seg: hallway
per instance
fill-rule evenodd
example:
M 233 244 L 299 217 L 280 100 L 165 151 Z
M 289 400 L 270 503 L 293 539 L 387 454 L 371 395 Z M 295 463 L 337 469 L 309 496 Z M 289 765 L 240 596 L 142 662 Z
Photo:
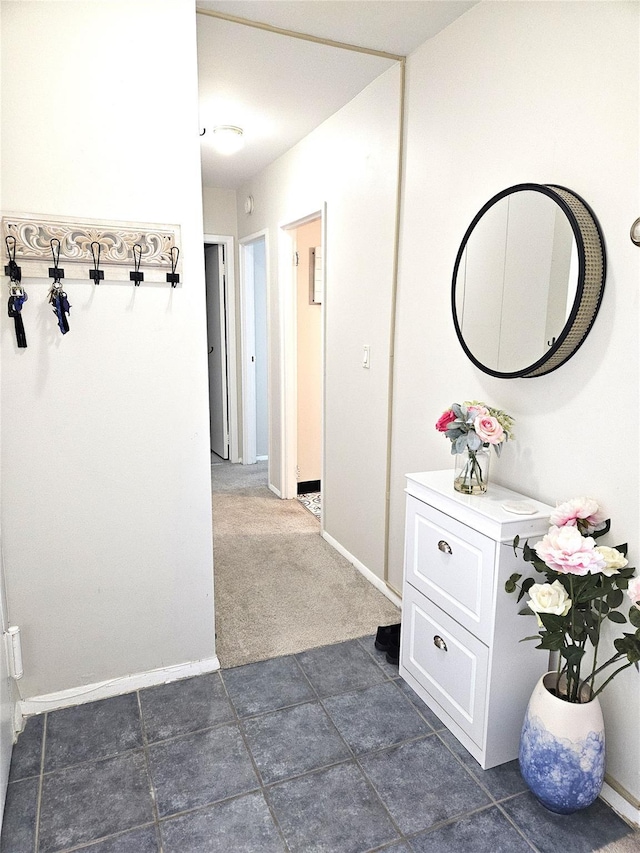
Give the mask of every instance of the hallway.
M 217 653 L 223 669 L 375 633 L 378 625 L 400 622 L 399 610 L 321 537 L 319 521 L 296 500 L 281 501 L 267 488 L 267 462 L 246 466 L 216 460 L 212 466 L 214 549 L 214 573 Z

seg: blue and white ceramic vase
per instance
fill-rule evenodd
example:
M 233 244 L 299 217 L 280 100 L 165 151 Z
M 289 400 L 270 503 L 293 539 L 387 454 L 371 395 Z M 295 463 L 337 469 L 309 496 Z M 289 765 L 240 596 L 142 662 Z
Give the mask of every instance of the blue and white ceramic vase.
M 557 672 L 550 672 L 543 676 L 537 684 L 529 701 L 521 736 L 519 755 L 520 769 L 528 786 L 544 807 L 557 814 L 570 814 L 589 806 L 599 795 L 603 784 L 605 768 L 605 738 L 603 716 L 598 698 L 578 704 L 562 700 L 553 694 L 557 683 Z

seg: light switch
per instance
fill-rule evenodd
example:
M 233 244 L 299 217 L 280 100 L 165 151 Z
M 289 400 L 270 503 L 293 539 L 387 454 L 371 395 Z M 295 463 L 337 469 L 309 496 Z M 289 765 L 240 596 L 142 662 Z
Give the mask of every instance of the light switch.
M 363 359 L 362 364 L 363 368 L 368 369 L 370 368 L 370 345 L 364 345 L 363 350 Z

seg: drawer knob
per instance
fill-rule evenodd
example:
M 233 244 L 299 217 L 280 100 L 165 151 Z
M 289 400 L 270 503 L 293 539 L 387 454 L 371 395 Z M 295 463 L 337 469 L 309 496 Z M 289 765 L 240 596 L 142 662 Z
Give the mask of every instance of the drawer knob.
M 442 540 L 441 539 L 438 543 L 438 547 L 441 552 L 448 554 L 452 554 L 452 550 L 450 546 L 446 541 Z
M 433 639 L 434 645 L 438 648 L 446 652 L 448 649 L 445 641 L 439 635 L 435 635 Z

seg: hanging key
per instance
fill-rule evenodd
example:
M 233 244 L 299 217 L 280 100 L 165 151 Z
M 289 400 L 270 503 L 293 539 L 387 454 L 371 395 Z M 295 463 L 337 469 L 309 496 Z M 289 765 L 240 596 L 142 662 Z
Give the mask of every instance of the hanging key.
M 49 268 L 49 274 L 53 279 L 52 285 L 49 295 L 49 301 L 57 318 L 59 328 L 63 335 L 69 331 L 69 326 L 66 315 L 70 313 L 70 306 L 66 294 L 63 290 L 61 280 L 64 276 L 64 270 L 59 267 L 60 250 L 61 246 L 60 242 L 56 237 L 50 241 L 54 267 Z
M 5 268 L 5 274 L 10 277 L 10 293 L 8 303 L 8 316 L 14 319 L 17 346 L 22 349 L 27 347 L 26 335 L 21 313 L 23 305 L 28 297 L 21 283 L 21 269 L 16 262 L 16 238 L 10 235 L 5 238 L 5 242 L 9 264 Z
M 57 318 L 59 329 L 64 336 L 69 330 L 69 326 L 67 316 L 70 312 L 70 307 L 66 293 L 62 289 L 60 282 L 54 282 L 49 294 L 49 301 L 52 306 L 53 311 Z
M 27 345 L 26 335 L 21 313 L 24 302 L 28 299 L 27 294 L 21 286 L 11 286 L 8 304 L 8 316 L 14 319 L 17 347 L 26 349 Z

